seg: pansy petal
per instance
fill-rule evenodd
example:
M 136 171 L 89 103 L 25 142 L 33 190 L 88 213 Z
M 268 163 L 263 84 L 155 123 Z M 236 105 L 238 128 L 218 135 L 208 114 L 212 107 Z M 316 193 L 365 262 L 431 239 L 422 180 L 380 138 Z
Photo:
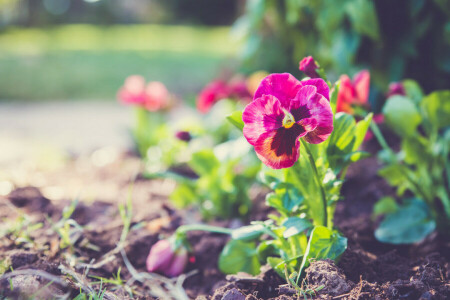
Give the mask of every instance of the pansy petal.
M 310 85 L 302 87 L 297 94 L 290 103 L 289 111 L 293 116 L 296 122 L 297 122 L 303 119 L 311 117 L 311 113 L 308 104 L 313 96 L 317 94 L 317 87 Z
M 298 124 L 303 127 L 303 128 L 306 133 L 309 132 L 313 131 L 317 128 L 318 124 L 318 122 L 316 118 L 307 118 L 303 119 L 296 123 Z
M 330 135 L 333 130 L 333 115 L 330 104 L 324 97 L 319 94 L 315 94 L 310 100 L 308 104 L 309 109 L 311 114 L 311 118 L 315 119 L 317 121 L 317 125 L 313 131 L 307 133 L 304 138 L 308 143 L 317 144 L 322 142 L 326 140 Z
M 297 93 L 302 86 L 299 81 L 292 75 L 288 73 L 275 73 L 269 75 L 262 80 L 259 86 L 254 95 L 254 100 L 258 99 L 263 95 L 272 95 L 276 97 L 280 102 L 283 108 L 288 109 L 290 101 L 294 98 Z
M 299 137 L 303 136 L 307 133 L 300 125 L 296 124 L 290 128 L 286 128 L 282 127 L 276 130 L 264 133 L 257 141 L 254 146 L 258 156 L 264 164 L 274 169 L 278 169 L 291 167 L 298 159 L 300 154 L 299 150 L 300 146 Z
M 360 104 L 364 104 L 368 102 L 369 91 L 370 87 L 370 74 L 368 70 L 362 70 L 354 76 L 353 83 L 354 88 L 356 93 L 356 97 L 355 98 L 356 102 Z
M 300 84 L 303 86 L 315 86 L 317 89 L 317 93 L 321 94 L 323 96 L 329 101 L 330 99 L 329 95 L 330 93 L 329 87 L 327 83 L 321 78 L 313 78 L 315 79 L 311 79 L 300 81 Z
M 254 145 L 261 135 L 269 131 L 275 130 L 282 127 L 282 121 L 283 123 L 284 113 L 281 108 L 281 104 L 276 97 L 269 95 L 263 95 L 263 96 L 253 101 L 247 105 L 243 112 L 243 117 L 244 126 L 243 133 L 250 144 Z

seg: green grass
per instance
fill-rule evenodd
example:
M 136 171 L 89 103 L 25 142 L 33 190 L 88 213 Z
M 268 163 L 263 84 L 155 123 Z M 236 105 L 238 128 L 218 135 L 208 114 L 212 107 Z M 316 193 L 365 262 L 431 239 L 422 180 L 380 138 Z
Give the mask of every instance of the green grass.
M 117 90 L 129 74 L 141 74 L 149 80 L 158 80 L 164 82 L 172 91 L 184 95 L 192 94 L 217 74 L 219 68 L 229 64 L 239 50 L 239 45 L 229 37 L 229 28 L 225 27 L 213 28 L 178 26 L 141 25 L 100 27 L 91 25 L 67 25 L 43 29 L 10 28 L 0 34 L 0 100 L 53 100 L 76 99 L 114 99 Z

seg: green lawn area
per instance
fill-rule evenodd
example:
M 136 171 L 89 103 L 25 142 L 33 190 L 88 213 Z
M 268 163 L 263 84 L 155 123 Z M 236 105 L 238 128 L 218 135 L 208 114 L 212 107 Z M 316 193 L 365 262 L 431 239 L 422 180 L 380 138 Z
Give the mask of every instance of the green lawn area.
M 42 29 L 11 28 L 0 33 L 0 100 L 20 100 L 35 101 L 39 100 L 90 99 L 114 99 L 117 90 L 129 74 L 141 74 L 149 80 L 158 80 L 164 82 L 171 90 L 184 96 L 192 95 L 217 74 L 220 67 L 229 66 L 234 61 L 240 45 L 231 39 L 227 27 L 211 28 L 182 26 L 126 25 L 103 27 L 88 25 L 66 25 Z

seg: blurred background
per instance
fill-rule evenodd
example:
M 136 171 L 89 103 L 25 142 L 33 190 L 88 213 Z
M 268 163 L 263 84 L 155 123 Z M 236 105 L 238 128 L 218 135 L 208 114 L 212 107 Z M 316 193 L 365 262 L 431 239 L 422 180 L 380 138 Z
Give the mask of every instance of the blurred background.
M 116 92 L 130 74 L 140 74 L 148 80 L 159 80 L 187 104 L 192 103 L 200 89 L 215 78 L 234 73 L 249 74 L 259 69 L 274 72 L 291 72 L 299 78 L 298 61 L 305 56 L 312 54 L 335 80 L 343 73 L 351 75 L 364 68 L 371 71 L 371 101 L 375 110 L 380 108 L 389 82 L 410 78 L 417 80 L 426 91 L 448 88 L 450 80 L 450 1 L 442 0 L 165 0 L 0 0 L 0 131 L 4 145 L 13 143 L 11 136 L 23 136 L 57 142 L 71 148 L 84 148 L 83 142 L 92 148 L 99 142 L 98 135 L 105 141 L 123 145 L 124 128 L 132 121 L 128 110 L 117 104 Z

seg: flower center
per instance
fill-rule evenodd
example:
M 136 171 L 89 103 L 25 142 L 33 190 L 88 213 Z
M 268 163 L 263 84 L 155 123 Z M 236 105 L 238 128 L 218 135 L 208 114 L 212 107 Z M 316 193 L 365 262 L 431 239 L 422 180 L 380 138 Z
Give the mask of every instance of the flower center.
M 282 123 L 282 126 L 287 129 L 291 128 L 295 123 L 295 120 L 292 114 L 286 111 L 285 112 L 285 116 Z

